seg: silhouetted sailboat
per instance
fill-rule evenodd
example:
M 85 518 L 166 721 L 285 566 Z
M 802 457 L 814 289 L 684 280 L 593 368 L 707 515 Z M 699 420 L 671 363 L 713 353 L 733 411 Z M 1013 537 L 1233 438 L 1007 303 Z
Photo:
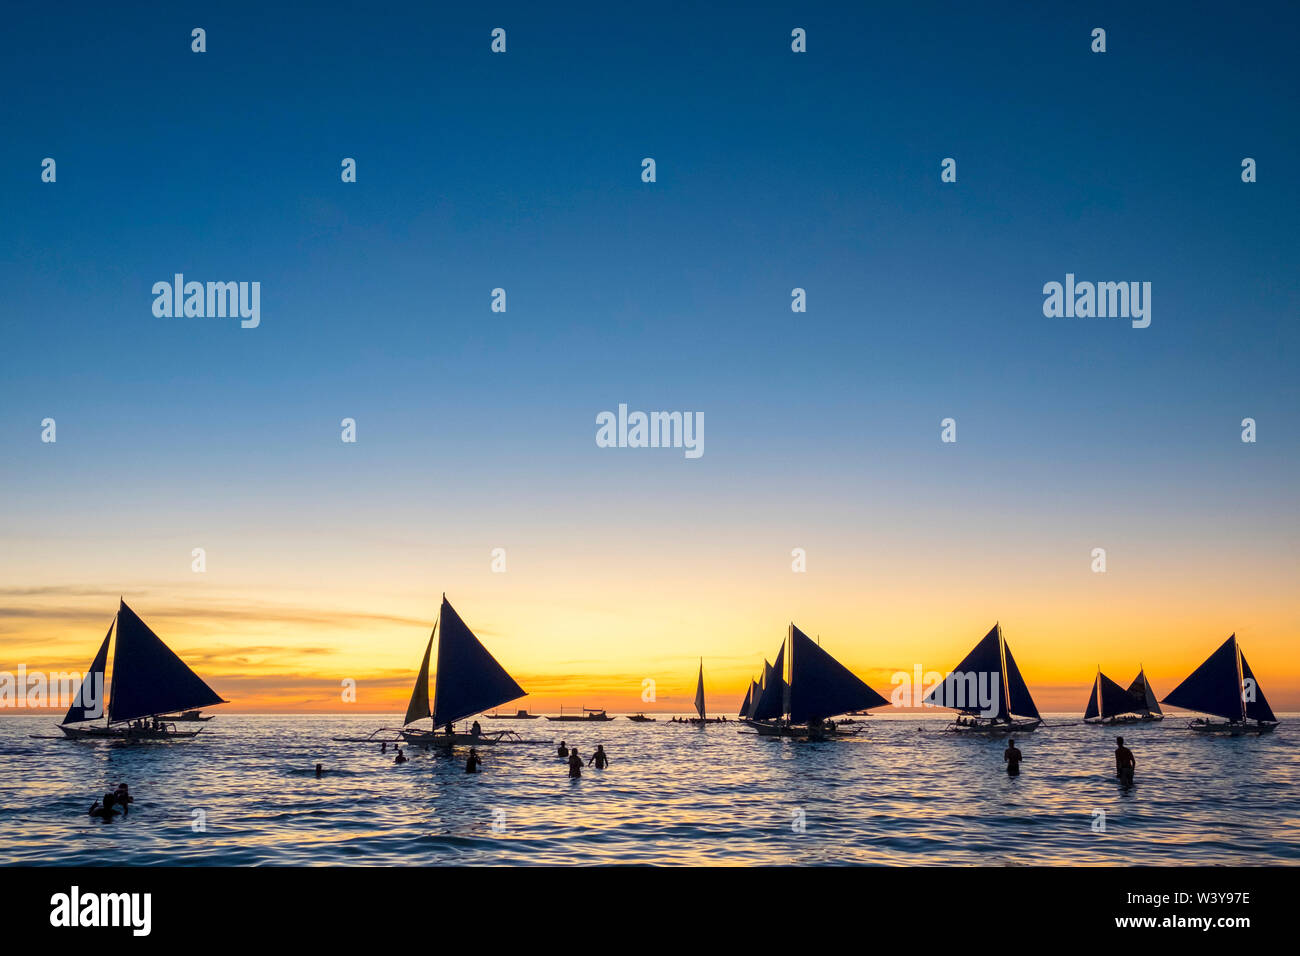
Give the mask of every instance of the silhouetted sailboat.
M 1234 633 L 1196 670 L 1163 699 L 1162 703 L 1222 718 L 1220 722 L 1198 717 L 1189 724 L 1189 728 L 1197 732 L 1235 735 L 1267 733 L 1275 729 L 1278 722 L 1240 649 Z
M 1128 693 L 1133 696 L 1139 708 L 1138 712 L 1147 720 L 1159 720 L 1164 718 L 1160 706 L 1145 674 L 1144 668 L 1140 668 L 1139 674 L 1129 686 Z
M 226 703 L 173 652 L 122 600 L 118 611 L 60 728 L 66 737 L 73 739 L 161 740 L 194 737 L 202 730 L 178 731 L 173 723 L 154 719 L 180 711 Z M 116 628 L 112 672 L 107 703 L 102 699 L 110 643 Z M 70 726 L 100 719 L 106 719 L 102 726 Z
M 866 710 L 888 704 L 887 700 L 878 694 L 791 623 L 775 663 L 765 674 L 765 684 L 746 724 L 762 736 L 776 736 L 818 740 L 848 734 L 837 729 L 831 718 L 849 712 Z
M 490 734 L 454 733 L 455 723 L 526 695 L 524 691 L 487 650 L 462 620 L 444 595 L 439 614 L 425 651 L 400 732 L 401 737 L 408 743 L 423 746 L 482 745 L 520 739 L 512 731 L 501 731 Z M 433 702 L 431 707 L 428 692 L 430 659 L 435 636 L 438 640 Z M 431 730 L 423 730 L 410 726 L 429 717 L 434 722 Z
M 1107 677 L 1098 669 L 1084 716 L 1084 722 L 1105 725 L 1128 724 L 1163 719 L 1153 695 L 1148 703 L 1147 696 L 1152 694 L 1142 671 L 1127 690 Z
M 924 704 L 958 710 L 961 714 L 948 729 L 953 732 L 987 734 L 1024 733 L 1035 729 L 1043 722 L 1001 631 L 999 623 L 993 628 L 939 685 L 935 686 L 924 699 Z
M 697 714 L 696 718 L 687 718 L 684 722 L 697 725 L 724 722 L 722 717 L 709 718 L 706 713 L 704 689 L 703 666 L 701 657 L 700 661 L 694 705 Z

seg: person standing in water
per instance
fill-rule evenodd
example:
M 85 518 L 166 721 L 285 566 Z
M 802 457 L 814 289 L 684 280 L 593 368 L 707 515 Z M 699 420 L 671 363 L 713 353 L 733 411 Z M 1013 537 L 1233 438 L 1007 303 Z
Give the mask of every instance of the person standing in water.
M 580 778 L 583 766 L 583 762 L 576 747 L 570 751 L 568 763 L 569 765 L 569 774 L 570 778 Z
M 315 768 L 315 776 L 318 778 L 322 777 L 323 773 L 323 765 L 320 763 L 316 763 Z
M 1135 767 L 1135 759 L 1130 749 L 1125 746 L 1123 737 L 1119 735 L 1116 739 L 1115 757 L 1116 761 L 1116 773 L 1122 783 L 1129 784 L 1133 782 Z
M 563 758 L 568 757 L 569 753 L 566 742 L 562 739 L 557 750 L 557 756 Z
M 480 757 L 476 749 L 471 747 L 466 761 L 465 768 L 465 773 L 474 773 L 478 772 L 478 768 L 482 762 Z
M 608 759 L 602 745 L 598 745 L 592 758 L 586 762 L 589 767 L 593 762 L 598 770 L 604 770 L 608 763 Z
M 1019 776 L 1019 765 L 1023 757 L 1022 752 L 1017 748 L 1013 739 L 1009 739 L 1008 746 L 1004 752 L 1004 761 L 1006 762 L 1007 772 L 1009 776 Z
M 407 762 L 407 758 L 403 753 L 400 746 L 396 746 L 396 754 L 394 762 L 396 764 L 401 764 Z

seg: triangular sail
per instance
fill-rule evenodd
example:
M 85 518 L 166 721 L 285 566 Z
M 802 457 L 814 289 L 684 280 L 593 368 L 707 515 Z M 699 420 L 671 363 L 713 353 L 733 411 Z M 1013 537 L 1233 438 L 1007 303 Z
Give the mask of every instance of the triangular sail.
M 819 720 L 852 711 L 864 710 L 885 705 L 889 703 L 791 623 L 788 643 L 790 651 L 789 714 L 791 722 L 800 723 Z
M 947 676 L 942 683 L 936 686 L 924 699 L 925 704 L 954 709 L 969 714 L 983 714 L 990 717 L 1004 717 L 1006 693 L 1002 675 L 1002 660 L 999 628 L 996 624 L 988 633 Z M 992 701 L 980 702 L 981 691 Z
M 117 618 L 117 633 L 113 667 L 112 691 L 108 709 L 109 721 L 113 723 L 226 703 L 196 674 L 122 601 Z
M 527 694 L 482 645 L 444 597 L 440 612 L 441 636 L 438 643 L 437 666 L 432 717 L 436 726 L 448 724 L 527 695 Z
M 436 623 L 426 648 L 403 722 L 403 726 L 418 720 L 432 716 L 429 700 L 428 687 L 429 669 L 431 652 L 437 629 Z
M 753 718 L 757 720 L 772 720 L 780 717 L 784 706 L 785 690 L 784 672 L 785 650 L 784 643 L 777 656 L 775 664 L 768 665 L 765 661 L 765 687 L 753 712 Z
M 701 659 L 695 699 L 695 708 L 700 719 L 706 719 L 705 709 L 704 686 L 703 678 L 702 657 Z
M 1003 637 L 999 623 L 995 625 L 950 674 L 924 698 L 924 703 L 954 709 L 963 713 L 1007 721 L 1015 714 L 1039 719 L 1040 715 L 1008 645 Z
M 753 686 L 751 681 L 751 686 L 747 690 L 746 694 L 741 706 L 738 716 L 743 717 L 747 716 L 750 708 L 753 690 Z
M 1003 637 L 1002 643 L 1005 659 L 1005 683 L 1008 690 L 1008 710 L 1011 715 L 1025 716 L 1039 719 L 1040 715 L 1024 680 L 1017 666 L 1009 646 Z
M 1087 720 L 1100 717 L 1100 688 L 1101 674 L 1099 670 L 1090 691 L 1087 705 L 1083 719 Z
M 1248 665 L 1245 656 L 1241 654 L 1241 664 L 1243 679 L 1243 697 L 1245 704 L 1246 716 L 1251 719 L 1268 722 L 1275 722 L 1276 718 L 1264 695 Z
M 1135 699 L 1132 694 L 1099 671 L 1090 698 L 1087 712 L 1084 719 L 1096 717 L 1107 718 L 1130 713 L 1139 713 Z
M 104 716 L 105 710 L 105 694 L 106 686 L 104 680 L 107 663 L 108 651 L 115 621 L 111 623 L 105 637 L 64 719 L 63 725 Z
M 1137 713 L 1162 714 L 1158 701 L 1145 675 L 1144 670 L 1140 670 L 1137 676 L 1129 687 L 1127 692 L 1136 701 Z
M 1235 635 L 1228 638 L 1209 658 L 1161 701 L 1166 704 L 1231 720 L 1240 720 L 1243 716 L 1242 690 Z
M 749 708 L 744 716 L 748 717 L 752 719 L 757 709 L 763 693 L 763 678 L 760 674 L 760 679 L 751 683 L 751 690 Z M 770 665 L 765 662 L 765 668 L 770 668 Z

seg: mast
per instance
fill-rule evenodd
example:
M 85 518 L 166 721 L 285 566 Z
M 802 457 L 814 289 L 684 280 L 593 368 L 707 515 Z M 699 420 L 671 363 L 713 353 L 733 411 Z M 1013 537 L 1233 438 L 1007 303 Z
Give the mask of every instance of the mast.
M 1001 671 L 1001 677 L 1005 709 L 1004 714 L 1008 723 L 1012 722 L 1010 694 L 1010 690 L 1006 660 L 1006 649 L 1005 640 L 999 621 L 995 625 L 997 630 Z
M 1239 644 L 1236 640 L 1234 632 L 1231 636 L 1234 652 L 1234 658 L 1237 674 L 1237 695 L 1240 706 L 1241 720 L 1244 726 L 1247 720 L 1247 712 L 1244 693 L 1244 678 L 1242 664 L 1242 655 Z

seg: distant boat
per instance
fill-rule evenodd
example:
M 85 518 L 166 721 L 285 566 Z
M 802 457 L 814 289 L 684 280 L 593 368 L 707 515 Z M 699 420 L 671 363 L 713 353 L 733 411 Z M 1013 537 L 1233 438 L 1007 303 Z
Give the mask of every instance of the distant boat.
M 1109 726 L 1162 720 L 1163 716 L 1142 670 L 1127 690 L 1107 677 L 1098 670 L 1084 715 L 1084 722 Z
M 526 695 L 524 691 L 479 641 L 450 604 L 444 594 L 439 615 L 428 642 L 399 735 L 409 744 L 424 746 L 484 745 L 509 741 L 520 742 L 518 735 L 510 731 L 482 734 L 452 732 L 456 722 Z M 433 703 L 430 707 L 428 688 L 431 651 L 440 626 Z M 416 722 L 432 718 L 431 730 L 410 727 Z
M 213 715 L 202 716 L 199 710 L 188 710 L 162 719 L 178 722 L 205 722 L 213 719 Z
M 1234 633 L 1196 670 L 1163 699 L 1163 703 L 1224 719 L 1218 722 L 1203 718 L 1194 719 L 1188 726 L 1196 732 L 1234 735 L 1266 733 L 1275 730 L 1278 722 L 1240 649 Z
M 542 715 L 535 715 L 528 713 L 526 709 L 519 709 L 514 715 L 508 714 L 493 713 L 485 715 L 488 719 L 501 720 L 526 720 L 537 719 Z
M 627 716 L 627 719 L 634 722 L 654 722 L 658 719 L 646 716 L 644 713 L 637 713 L 639 714 Z
M 614 719 L 603 709 L 590 709 L 583 707 L 581 714 L 564 714 L 562 706 L 560 716 L 545 716 L 548 721 L 576 722 L 585 721 L 610 721 Z
M 970 734 L 1002 734 L 1031 732 L 1043 722 L 1000 627 L 996 624 L 947 677 L 923 699 L 926 704 L 958 710 L 961 714 L 947 729 L 951 732 Z M 980 693 L 986 694 L 989 699 L 981 702 Z
M 226 703 L 165 644 L 122 600 L 119 609 L 60 728 L 67 738 L 79 740 L 169 740 L 195 737 L 201 730 L 179 731 L 172 722 L 155 719 L 180 711 Z M 100 715 L 88 716 L 87 704 L 103 691 L 110 644 L 116 627 L 112 674 L 106 707 L 100 702 L 105 723 L 101 726 L 83 726 L 89 721 L 98 719 Z
M 724 718 L 709 718 L 706 713 L 705 705 L 703 667 L 701 657 L 697 683 L 697 689 L 694 701 L 695 710 L 698 716 L 694 718 L 686 718 L 680 722 L 700 725 L 725 722 Z
M 744 722 L 760 735 L 817 740 L 850 735 L 837 729 L 829 719 L 842 714 L 887 705 L 887 701 L 791 623 L 774 665 L 765 666 L 764 685 L 757 704 L 751 706 L 751 716 Z

